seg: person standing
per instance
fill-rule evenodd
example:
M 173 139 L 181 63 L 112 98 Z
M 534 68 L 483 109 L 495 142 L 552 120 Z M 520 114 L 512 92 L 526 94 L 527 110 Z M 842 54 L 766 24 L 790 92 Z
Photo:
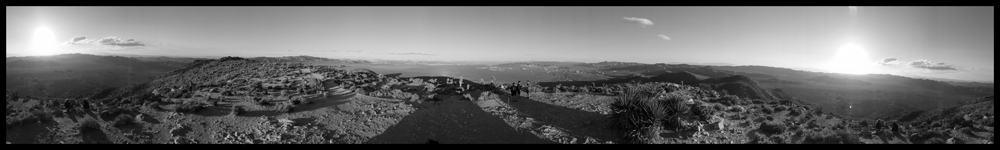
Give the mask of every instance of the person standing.
M 516 82 L 513 82 L 511 85 L 509 90 L 512 96 L 517 96 L 517 91 L 516 93 L 517 86 L 518 86 Z
M 522 83 L 520 82 L 522 81 L 518 81 L 516 84 L 515 88 L 516 94 L 516 96 L 521 96 L 521 90 L 523 87 Z
M 531 80 L 527 80 L 526 82 L 526 86 L 525 90 L 527 94 L 528 97 L 530 97 L 532 85 L 530 81 Z

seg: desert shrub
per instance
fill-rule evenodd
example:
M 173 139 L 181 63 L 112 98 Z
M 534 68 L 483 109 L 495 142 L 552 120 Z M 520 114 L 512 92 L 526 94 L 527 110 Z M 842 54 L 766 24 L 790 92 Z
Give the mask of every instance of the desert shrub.
M 772 108 L 769 106 L 765 106 L 763 107 L 762 107 L 761 111 L 766 114 L 773 114 L 774 112 L 773 108 Z
M 19 99 L 20 98 L 19 93 L 15 93 L 17 92 L 13 93 L 9 95 L 7 95 L 7 100 L 10 101 L 15 101 Z
M 716 101 L 726 106 L 740 105 L 740 103 L 741 99 L 737 96 L 731 95 L 724 95 L 714 101 Z
M 932 138 L 925 141 L 924 142 L 923 144 L 946 144 L 946 141 L 944 139 L 935 137 L 936 138 Z
M 804 110 L 801 108 L 792 108 L 789 113 L 789 115 L 794 116 L 798 116 L 802 115 Z
M 34 117 L 38 123 L 46 123 L 53 122 L 54 120 L 52 115 L 45 111 L 41 110 L 35 110 L 30 112 L 31 116 L 35 116 Z
M 742 113 L 746 111 L 746 109 L 741 106 L 732 106 L 727 109 L 731 112 L 733 112 Z
M 749 135 L 747 136 L 751 138 L 751 141 L 748 143 L 755 144 L 779 144 L 766 135 L 759 133 L 755 133 L 751 135 Z
M 84 132 L 99 131 L 101 130 L 101 126 L 96 120 L 92 118 L 87 118 L 89 119 L 84 119 L 79 122 L 79 124 L 77 124 L 76 129 L 82 133 Z
M 261 100 L 257 100 L 257 104 L 261 106 L 270 106 L 274 105 L 273 103 L 267 100 L 259 99 Z
M 656 128 L 666 126 L 675 126 L 679 123 L 676 116 L 687 112 L 689 108 L 683 101 L 684 99 L 677 95 L 670 95 L 660 98 L 656 97 L 657 91 L 656 86 L 648 85 L 629 85 L 625 90 L 623 94 L 617 96 L 611 105 L 614 112 L 611 117 L 614 128 L 627 132 L 623 138 L 630 143 L 639 143 L 644 137 L 644 133 L 648 133 Z
M 116 117 L 115 118 L 113 122 L 113 127 L 122 127 L 134 124 L 136 123 L 136 121 L 134 117 L 130 117 L 130 115 L 124 114 L 123 114 Z
M 931 127 L 936 128 L 945 127 L 945 125 L 943 123 L 939 122 L 933 122 L 931 125 Z
M 29 112 L 21 111 L 17 111 L 13 112 L 13 115 L 8 115 L 6 121 L 7 129 L 15 126 L 26 124 L 37 123 L 47 123 L 53 121 L 52 116 L 46 112 L 41 110 L 34 110 Z
M 759 129 L 764 132 L 770 134 L 780 134 L 785 132 L 788 128 L 786 125 L 780 122 L 772 121 L 768 121 L 770 122 L 766 122 L 760 125 Z
M 700 106 L 693 107 L 692 110 L 695 114 L 705 119 L 710 118 L 717 112 L 718 112 L 715 108 L 715 107 L 708 105 L 698 105 Z
M 788 110 L 787 106 L 778 106 L 774 108 L 774 110 L 775 112 L 779 112 L 783 111 Z
M 286 106 L 282 106 L 280 110 L 281 112 L 286 113 L 290 113 L 294 112 L 294 106 L 288 105 L 284 105 Z
M 724 111 L 726 110 L 726 106 L 719 104 L 716 104 L 712 105 L 715 110 L 718 111 Z
M 827 130 L 825 130 L 818 132 L 808 132 L 802 142 L 802 144 L 862 144 L 861 140 L 856 135 L 850 134 L 842 130 L 835 132 Z
M 179 104 L 175 110 L 175 112 L 186 113 L 195 113 L 200 112 L 200 111 L 205 109 L 206 108 L 203 104 L 194 102 L 187 102 L 185 103 Z
M 131 110 L 135 108 L 131 108 L 113 107 L 106 110 L 107 111 L 103 111 L 100 113 L 100 117 L 105 118 L 110 118 L 121 115 L 126 113 L 133 112 L 137 112 L 135 111 Z
M 245 108 L 244 108 L 240 106 L 234 106 L 231 111 L 231 114 L 237 116 L 245 114 L 246 112 Z

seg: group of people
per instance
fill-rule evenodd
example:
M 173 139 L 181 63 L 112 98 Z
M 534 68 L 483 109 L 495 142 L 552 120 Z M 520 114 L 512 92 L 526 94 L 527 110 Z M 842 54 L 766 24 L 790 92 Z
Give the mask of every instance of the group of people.
M 529 88 L 530 84 L 530 81 L 527 81 L 527 84 L 522 84 L 522 82 L 520 81 L 518 81 L 515 83 L 501 85 L 501 89 L 503 89 L 509 91 L 511 94 L 511 96 L 521 96 L 522 91 L 525 91 L 530 92 Z

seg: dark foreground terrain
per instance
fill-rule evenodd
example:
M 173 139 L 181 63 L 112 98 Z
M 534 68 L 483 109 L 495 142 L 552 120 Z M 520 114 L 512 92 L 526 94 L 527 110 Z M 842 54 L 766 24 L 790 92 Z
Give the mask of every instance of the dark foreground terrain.
M 732 74 L 700 67 L 653 72 L 648 67 L 629 70 L 591 70 L 590 75 L 585 71 L 541 65 L 517 64 L 512 66 L 527 66 L 567 80 L 540 80 L 522 95 L 516 95 L 492 85 L 500 84 L 467 77 L 463 80 L 449 76 L 388 76 L 374 71 L 343 66 L 313 66 L 291 61 L 271 61 L 229 57 L 216 60 L 199 60 L 145 82 L 95 92 L 74 98 L 60 98 L 25 95 L 9 90 L 5 93 L 7 118 L 6 142 L 13 144 L 47 143 L 52 144 L 98 143 L 103 144 L 271 144 L 294 143 L 329 144 L 423 144 L 433 141 L 442 144 L 623 144 L 630 143 L 653 144 L 993 144 L 993 98 L 984 96 L 945 108 L 905 112 L 883 117 L 857 117 L 841 114 L 800 97 L 773 89 L 748 74 Z M 633 67 L 640 64 L 606 63 L 585 67 Z M 479 70 L 504 70 L 504 64 Z M 569 78 L 589 78 L 590 83 L 574 81 Z

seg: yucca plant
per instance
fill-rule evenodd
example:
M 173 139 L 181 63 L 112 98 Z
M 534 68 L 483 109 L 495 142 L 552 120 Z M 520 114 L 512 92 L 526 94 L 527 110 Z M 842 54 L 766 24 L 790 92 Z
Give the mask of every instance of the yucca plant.
M 685 113 L 690 109 L 687 105 L 683 103 L 683 96 L 673 94 L 669 94 L 659 97 L 661 88 L 653 84 L 631 84 L 626 86 L 621 94 L 615 97 L 614 101 L 611 105 L 614 112 L 611 116 L 614 128 L 626 132 L 622 138 L 628 143 L 642 143 L 642 140 L 655 135 L 654 132 L 663 127 L 677 127 L 678 122 L 677 116 Z

